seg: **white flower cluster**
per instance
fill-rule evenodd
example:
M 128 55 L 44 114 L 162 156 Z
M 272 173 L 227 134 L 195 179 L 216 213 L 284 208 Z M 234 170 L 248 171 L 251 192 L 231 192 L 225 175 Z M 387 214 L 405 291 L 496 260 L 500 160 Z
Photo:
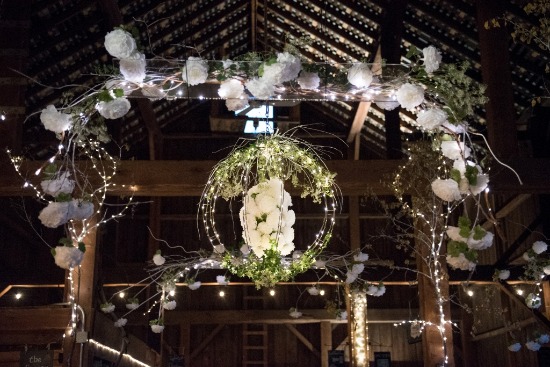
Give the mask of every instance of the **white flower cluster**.
M 300 313 L 296 308 L 291 308 L 289 311 L 289 316 L 296 319 L 301 317 L 302 315 L 301 311 Z
M 217 283 L 220 285 L 227 285 L 229 284 L 229 280 L 223 275 L 218 275 L 216 278 Z
M 296 79 L 301 69 L 301 62 L 299 57 L 287 52 L 277 53 L 277 61 L 275 62 L 263 64 L 263 71 L 261 76 L 249 79 L 245 84 L 250 93 L 257 99 L 269 99 L 274 93 L 276 85 Z
M 245 93 L 243 84 L 239 80 L 235 79 L 227 79 L 222 82 L 218 91 L 218 95 L 226 100 L 226 106 L 229 111 L 237 111 L 242 109 L 248 106 L 248 95 Z
M 161 254 L 160 250 L 158 250 L 153 257 L 153 263 L 158 266 L 160 266 L 164 264 L 166 260 L 165 259 Z
M 475 269 L 476 264 L 465 257 L 464 253 L 460 253 L 458 257 L 447 255 L 446 260 L 448 265 L 449 265 L 453 268 L 463 270 L 471 271 Z
M 506 270 L 499 270 L 498 273 L 498 278 L 501 280 L 507 280 L 510 276 L 510 270 L 504 269 Z
M 542 303 L 542 302 L 541 298 L 538 295 L 531 293 L 525 299 L 526 304 L 529 308 L 536 309 L 540 307 Z
M 363 63 L 355 63 L 348 71 L 347 77 L 350 84 L 354 85 L 355 87 L 362 88 L 366 88 L 372 83 L 373 79 L 373 74 L 371 70 L 368 65 L 369 64 Z
M 177 304 L 175 300 L 167 301 L 167 300 L 163 302 L 163 308 L 166 310 L 174 310 L 176 308 Z
M 40 119 L 45 129 L 52 131 L 59 134 L 71 128 L 72 124 L 72 116 L 58 111 L 53 105 L 49 105 L 44 109 L 43 109 L 40 115 Z
M 162 332 L 164 329 L 164 325 L 150 325 L 152 332 L 157 333 L 162 333 Z
M 451 140 L 441 142 L 441 151 L 444 156 L 454 161 L 452 171 L 457 174 L 452 178 L 434 180 L 431 185 L 435 195 L 444 201 L 450 202 L 460 200 L 462 196 L 467 194 L 478 195 L 487 188 L 489 181 L 488 175 L 483 173 L 481 167 L 473 162 L 467 159 L 470 155 L 471 149 L 462 142 Z M 475 180 L 471 183 L 468 177 L 472 175 L 471 173 L 467 174 L 468 170 L 472 171 L 472 167 L 475 174 Z
M 196 290 L 201 287 L 201 282 L 199 281 L 195 281 L 195 282 L 188 284 L 188 288 L 192 290 Z
M 115 309 L 115 305 L 111 304 L 113 303 L 107 302 L 109 303 L 101 304 L 100 306 L 100 310 L 105 313 L 110 313 L 114 311 Z
M 531 351 L 540 351 L 538 350 L 542 347 L 541 346 L 538 341 L 532 340 L 533 341 L 529 341 L 525 344 L 528 350 L 529 349 Z
M 182 70 L 182 80 L 190 86 L 194 86 L 200 84 L 205 83 L 208 77 L 208 65 L 206 61 L 199 57 L 190 56 L 187 60 L 185 65 Z
M 356 263 L 352 265 L 351 269 L 348 270 L 346 274 L 346 278 L 345 282 L 349 284 L 353 283 L 362 272 L 363 272 L 364 268 L 364 264 L 360 263 Z
M 422 50 L 423 54 L 424 67 L 426 72 L 430 74 L 439 69 L 439 66 L 442 60 L 441 53 L 433 46 L 428 46 Z
M 460 227 L 448 226 L 446 233 L 451 240 L 459 242 L 463 242 L 467 244 L 468 248 L 476 250 L 483 250 L 488 248 L 492 246 L 494 237 L 493 233 L 489 231 L 485 231 L 484 236 L 480 239 L 474 239 L 475 231 L 471 230 L 469 235 L 467 238 L 460 236 Z
M 383 284 L 377 284 L 379 285 L 371 284 L 368 288 L 366 292 L 367 295 L 378 297 L 383 296 L 381 295 L 385 294 L 386 288 Z
M 94 208 L 93 203 L 76 199 L 72 199 L 71 201 L 59 202 L 51 202 L 44 208 L 40 211 L 38 218 L 44 226 L 51 228 L 56 228 L 66 223 L 70 220 L 84 220 L 90 217 L 94 212 Z
M 515 343 L 513 344 L 512 344 L 508 346 L 508 350 L 512 352 L 518 352 L 521 348 L 521 344 L 519 343 Z
M 289 193 L 285 191 L 283 181 L 277 178 L 273 178 L 269 180 L 262 182 L 250 188 L 247 193 L 244 199 L 244 204 L 239 213 L 241 224 L 243 228 L 243 237 L 246 243 L 256 256 L 262 257 L 265 251 L 273 247 L 283 256 L 289 255 L 294 249 L 294 230 L 292 227 L 295 222 L 295 211 L 287 209 L 292 205 L 291 197 Z
M 119 328 L 124 327 L 127 323 L 128 320 L 125 318 L 120 318 L 114 322 L 114 326 Z
M 76 267 L 80 265 L 82 261 L 84 254 L 78 247 L 60 246 L 56 246 L 54 250 L 55 252 L 54 258 L 55 260 L 55 264 L 60 267 L 64 269 L 68 269 Z

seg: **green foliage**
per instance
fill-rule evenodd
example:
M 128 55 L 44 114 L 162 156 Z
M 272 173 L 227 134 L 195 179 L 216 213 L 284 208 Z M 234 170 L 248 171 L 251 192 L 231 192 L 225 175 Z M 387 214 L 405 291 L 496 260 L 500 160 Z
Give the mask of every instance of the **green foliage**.
M 45 179 L 54 179 L 55 177 L 58 173 L 58 166 L 54 163 L 50 163 L 52 164 L 48 164 L 42 171 L 42 173 Z
M 85 253 L 86 251 L 86 247 L 84 243 L 82 242 L 78 242 L 78 248 L 81 252 Z
M 59 193 L 55 198 L 55 201 L 58 202 L 68 202 L 72 200 L 72 198 L 71 194 L 65 193 L 61 192 L 63 193 Z
M 476 185 L 477 183 L 477 179 L 479 172 L 476 166 L 466 165 L 465 176 L 468 181 L 470 185 Z
M 65 237 L 61 237 L 63 238 L 60 238 L 58 242 L 59 242 L 60 245 L 68 247 L 73 247 L 73 243 L 72 239 Z
M 478 255 L 476 251 L 469 248 L 465 242 L 460 241 L 449 241 L 447 245 L 447 252 L 450 256 L 455 257 L 459 257 L 462 252 L 467 260 L 474 262 L 476 262 Z
M 152 325 L 156 325 L 163 326 L 164 324 L 164 322 L 162 318 L 157 318 L 159 319 L 150 320 L 149 324 Z

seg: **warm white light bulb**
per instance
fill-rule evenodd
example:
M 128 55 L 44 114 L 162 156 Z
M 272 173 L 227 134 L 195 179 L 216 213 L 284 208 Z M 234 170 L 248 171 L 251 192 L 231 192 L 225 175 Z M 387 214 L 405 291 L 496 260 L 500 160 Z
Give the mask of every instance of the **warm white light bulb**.
M 325 290 L 321 289 L 319 293 L 322 297 L 323 296 L 325 295 Z
M 516 292 L 518 295 L 522 296 L 524 292 L 522 289 L 517 289 Z
M 473 297 L 474 293 L 473 290 L 469 289 L 467 292 L 467 295 L 471 297 Z
M 220 292 L 219 290 L 219 295 L 220 297 L 224 297 L 225 295 L 225 293 L 222 289 Z
M 125 297 L 125 293 L 124 292 L 120 292 L 119 295 L 120 298 L 124 298 Z
M 16 299 L 18 300 L 22 298 L 22 293 L 18 292 L 15 296 Z
M 269 292 L 270 296 L 274 296 L 275 294 L 275 290 L 273 289 L 272 288 Z
M 175 290 L 171 290 L 169 293 L 170 296 L 174 296 L 175 294 Z

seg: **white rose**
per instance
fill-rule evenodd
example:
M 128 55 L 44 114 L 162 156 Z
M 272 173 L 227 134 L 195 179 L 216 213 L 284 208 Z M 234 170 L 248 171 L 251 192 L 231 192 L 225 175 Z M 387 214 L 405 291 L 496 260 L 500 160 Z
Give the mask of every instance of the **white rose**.
M 284 71 L 285 65 L 277 62 L 272 64 L 268 65 L 264 63 L 263 68 L 263 73 L 260 79 L 263 79 L 267 83 L 275 85 L 275 84 L 279 84 L 283 82 L 282 78 Z
M 528 349 L 532 351 L 538 351 L 541 347 L 541 345 L 536 341 L 529 341 L 525 344 L 527 348 Z
M 363 63 L 356 63 L 349 69 L 347 77 L 349 83 L 359 88 L 365 88 L 369 86 L 372 82 L 373 78 L 373 74 L 371 70 L 368 65 L 369 64 Z
M 509 278 L 510 274 L 510 270 L 504 269 L 506 270 L 500 270 L 498 274 L 498 276 L 500 280 L 505 280 Z
M 479 250 L 483 250 L 488 248 L 492 246 L 493 242 L 494 234 L 491 232 L 486 232 L 485 236 L 483 238 L 479 240 L 475 240 L 471 234 L 469 238 L 468 237 L 467 243 L 468 247 L 472 249 Z
M 57 110 L 54 105 L 49 105 L 41 111 L 40 119 L 45 128 L 56 133 L 61 133 L 69 129 L 72 125 L 72 119 L 71 115 L 59 112 Z
M 302 313 L 296 310 L 292 310 L 294 311 L 289 312 L 289 315 L 293 318 L 300 318 L 302 315 Z
M 77 267 L 81 264 L 84 255 L 85 254 L 76 247 L 60 246 L 56 246 L 55 251 L 54 260 L 55 258 L 55 264 L 61 268 L 66 269 Z
M 439 198 L 444 201 L 450 202 L 461 199 L 461 196 L 457 182 L 451 179 L 437 179 L 432 182 L 431 186 L 434 193 Z
M 153 262 L 155 265 L 160 266 L 164 264 L 166 260 L 165 259 L 160 253 L 156 253 L 153 257 Z
M 270 82 L 270 81 L 263 78 L 254 78 L 246 82 L 245 86 L 256 99 L 264 99 L 262 100 L 268 99 L 274 94 L 275 88 L 274 83 Z
M 463 253 L 460 253 L 458 257 L 454 257 L 450 255 L 447 255 L 446 258 L 447 264 L 451 266 L 452 268 L 457 269 L 469 271 L 471 271 L 475 269 L 476 264 L 468 260 Z
M 508 350 L 512 352 L 518 352 L 521 348 L 521 344 L 519 343 L 515 343 L 508 346 Z
M 121 29 L 116 29 L 106 34 L 105 39 L 105 47 L 109 54 L 114 57 L 121 59 L 130 58 L 136 49 L 136 43 L 134 39 L 131 34 Z
M 44 226 L 51 228 L 56 228 L 61 225 L 65 224 L 69 219 L 69 202 L 49 202 L 48 206 L 41 210 L 38 217 Z
M 458 142 L 454 140 L 449 141 L 441 141 L 441 150 L 443 155 L 448 158 L 453 160 L 464 159 L 468 158 L 470 156 L 471 150 L 468 146 L 466 146 L 464 142 Z
M 239 111 L 249 106 L 248 98 L 247 94 L 243 92 L 238 98 L 227 98 L 225 102 L 226 106 L 229 111 Z
M 200 288 L 201 284 L 201 282 L 199 281 L 195 281 L 194 283 L 190 284 L 188 284 L 188 288 L 192 290 L 196 290 L 196 289 Z
M 448 226 L 447 230 L 446 231 L 447 235 L 451 240 L 461 242 L 466 242 L 467 239 L 465 238 L 460 235 L 460 228 L 458 227 L 452 226 Z
M 284 68 L 281 74 L 280 82 L 285 82 L 293 80 L 297 78 L 300 72 L 301 68 L 301 63 L 300 58 L 292 54 L 287 52 L 278 53 L 277 60 L 278 63 L 283 64 Z
M 205 83 L 208 77 L 208 65 L 206 61 L 198 57 L 189 57 L 182 71 L 182 80 L 191 86 L 200 84 Z
M 397 102 L 404 108 L 410 111 L 414 111 L 414 108 L 420 105 L 424 100 L 424 91 L 422 87 L 408 83 L 405 83 L 397 90 L 396 95 Z
M 146 64 L 145 55 L 139 53 L 134 57 L 120 60 L 119 66 L 122 74 L 126 80 L 137 84 L 142 83 L 146 76 Z
M 441 53 L 433 46 L 428 46 L 422 50 L 423 54 L 424 67 L 427 73 L 432 73 L 438 69 L 442 59 Z
M 117 98 L 108 102 L 100 102 L 96 105 L 96 109 L 100 114 L 102 116 L 107 119 L 117 119 L 122 117 L 127 114 L 131 107 L 131 105 L 127 98 L 121 97 L 122 98 Z
M 305 89 L 314 90 L 318 88 L 320 84 L 320 79 L 317 73 L 313 72 L 310 72 L 302 71 L 297 79 L 298 85 L 299 83 L 300 88 Z
M 545 242 L 541 241 L 537 241 L 533 243 L 532 247 L 533 251 L 537 254 L 540 254 L 546 251 L 548 247 L 548 246 Z
M 47 194 L 55 197 L 62 193 L 65 194 L 70 194 L 73 192 L 75 185 L 75 181 L 69 178 L 70 174 L 69 172 L 62 172 L 56 179 L 50 180 L 43 180 L 40 184 L 43 191 Z
M 240 98 L 244 91 L 244 87 L 241 82 L 235 79 L 227 79 L 221 83 L 218 91 L 218 95 L 222 98 L 227 98 L 225 99 L 234 98 Z
M 316 287 L 310 287 L 308 288 L 307 289 L 308 293 L 313 296 L 315 296 L 319 295 L 320 292 L 318 288 Z
M 393 101 L 376 101 L 375 104 L 379 107 L 385 110 L 390 111 L 400 106 L 399 102 Z
M 166 310 L 173 310 L 175 309 L 177 304 L 175 300 L 171 300 L 173 301 L 168 301 L 163 303 L 163 308 Z
M 229 282 L 225 276 L 223 275 L 218 275 L 216 278 L 217 283 L 220 285 L 227 285 Z
M 161 333 L 164 329 L 164 325 L 150 325 L 152 332 L 157 333 Z
M 416 122 L 423 130 L 431 131 L 436 128 L 443 124 L 447 119 L 447 113 L 439 108 L 435 108 L 433 109 L 423 110 L 418 113 Z

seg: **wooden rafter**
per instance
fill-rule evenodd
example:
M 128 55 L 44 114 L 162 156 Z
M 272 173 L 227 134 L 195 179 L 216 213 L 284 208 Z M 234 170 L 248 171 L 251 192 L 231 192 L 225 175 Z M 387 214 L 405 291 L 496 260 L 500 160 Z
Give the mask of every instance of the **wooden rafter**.
M 285 324 L 285 327 L 291 331 L 291 333 L 295 335 L 313 354 L 319 358 L 321 358 L 320 352 L 316 349 L 310 341 L 298 330 L 297 330 L 295 326 L 290 324 Z
M 216 336 L 226 325 L 224 324 L 219 324 L 211 331 L 193 351 L 190 355 L 190 360 L 192 360 L 198 356 L 210 343 Z

